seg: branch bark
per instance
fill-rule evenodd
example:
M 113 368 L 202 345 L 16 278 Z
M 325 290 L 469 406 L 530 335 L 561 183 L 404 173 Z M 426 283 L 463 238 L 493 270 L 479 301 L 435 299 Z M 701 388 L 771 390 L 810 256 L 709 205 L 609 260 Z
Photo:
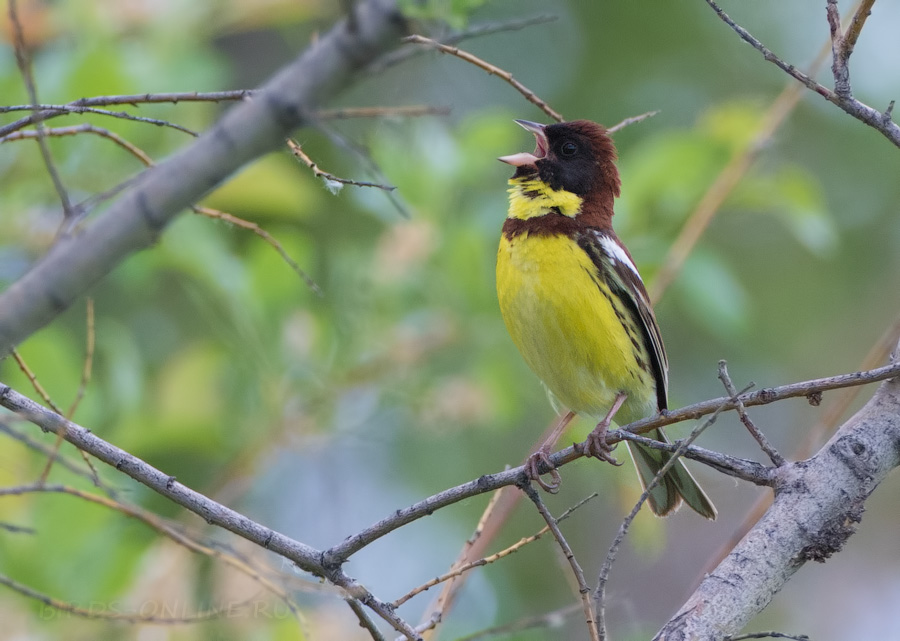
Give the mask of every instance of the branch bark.
M 847 421 L 827 444 L 813 458 L 783 465 L 775 470 L 775 500 L 769 510 L 714 571 L 708 575 L 681 609 L 653 639 L 660 641 L 713 641 L 737 634 L 753 616 L 762 610 L 793 574 L 811 560 L 822 562 L 840 550 L 862 516 L 865 501 L 891 470 L 900 465 L 900 380 L 892 379 L 881 384 L 873 397 L 857 414 Z
M 254 97 L 235 106 L 214 126 L 190 146 L 160 164 L 143 172 L 110 208 L 79 233 L 64 237 L 24 276 L 0 295 L 0 360 L 18 344 L 52 320 L 129 255 L 154 244 L 163 230 L 181 211 L 193 204 L 248 162 L 278 147 L 290 132 L 305 123 L 312 109 L 350 83 L 353 73 L 384 52 L 400 44 L 404 24 L 393 0 L 368 0 L 354 5 L 354 17 L 344 20 L 310 46 L 302 55 L 264 84 Z

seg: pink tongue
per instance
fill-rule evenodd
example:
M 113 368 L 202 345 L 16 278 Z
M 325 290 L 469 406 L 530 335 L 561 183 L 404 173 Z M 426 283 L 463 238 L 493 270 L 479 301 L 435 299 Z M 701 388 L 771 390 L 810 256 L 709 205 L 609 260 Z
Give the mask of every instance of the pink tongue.
M 499 157 L 498 160 L 514 166 L 520 166 L 534 164 L 539 158 L 532 153 L 524 152 L 520 152 L 520 153 Z

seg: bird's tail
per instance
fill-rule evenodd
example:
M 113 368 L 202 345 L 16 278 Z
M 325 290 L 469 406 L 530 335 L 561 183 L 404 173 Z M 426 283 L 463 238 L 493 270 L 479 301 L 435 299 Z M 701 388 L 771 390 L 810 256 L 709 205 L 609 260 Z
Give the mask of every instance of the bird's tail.
M 653 513 L 659 516 L 665 516 L 675 511 L 683 500 L 695 511 L 713 521 L 718 513 L 708 496 L 695 480 L 681 460 L 679 460 L 669 470 L 658 485 L 649 492 L 648 502 Z M 646 490 L 647 486 L 671 457 L 671 453 L 652 449 L 636 444 L 626 442 L 639 476 L 642 488 Z M 664 442 L 670 442 L 660 428 L 644 434 L 649 438 Z

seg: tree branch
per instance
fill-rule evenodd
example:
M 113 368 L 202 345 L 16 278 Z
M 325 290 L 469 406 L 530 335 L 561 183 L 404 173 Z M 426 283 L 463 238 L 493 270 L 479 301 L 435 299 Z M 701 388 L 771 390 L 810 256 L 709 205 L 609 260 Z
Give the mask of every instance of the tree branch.
M 246 163 L 278 147 L 291 131 L 307 122 L 307 113 L 348 84 L 354 72 L 378 55 L 398 44 L 404 22 L 391 0 L 369 0 L 355 5 L 357 30 L 351 29 L 349 20 L 342 21 L 264 85 L 253 99 L 236 104 L 217 124 L 180 153 L 139 175 L 112 206 L 75 237 L 63 237 L 35 267 L 0 295 L 0 358 L 38 329 L 50 322 L 91 286 L 132 253 L 152 245 L 176 215 L 206 194 Z
M 713 572 L 706 576 L 694 594 L 656 636 L 657 640 L 689 639 L 707 641 L 738 633 L 754 615 L 761 611 L 794 573 L 810 560 L 823 561 L 841 549 L 861 518 L 865 500 L 893 468 L 900 464 L 900 380 L 895 379 L 882 384 L 873 397 L 858 413 L 845 423 L 829 442 L 813 457 L 804 461 L 786 464 L 776 469 L 775 500 L 769 510 Z
M 732 19 L 722 10 L 714 0 L 706 0 L 707 4 L 712 8 L 721 19 L 745 41 L 761 53 L 766 60 L 773 63 L 786 73 L 840 108 L 848 114 L 879 131 L 896 146 L 900 147 L 900 126 L 893 122 L 890 117 L 891 107 L 882 113 L 852 97 L 849 86 L 849 77 L 846 78 L 846 87 L 843 83 L 844 78 L 836 73 L 835 80 L 837 91 L 833 91 L 818 83 L 791 64 L 784 61 L 767 48 L 756 38 Z M 852 49 L 848 50 L 838 47 L 835 56 L 848 55 Z M 841 63 L 839 59 L 836 64 L 836 72 L 841 71 Z M 856 29 L 854 43 L 862 24 L 862 20 Z M 847 69 L 844 63 L 843 70 Z

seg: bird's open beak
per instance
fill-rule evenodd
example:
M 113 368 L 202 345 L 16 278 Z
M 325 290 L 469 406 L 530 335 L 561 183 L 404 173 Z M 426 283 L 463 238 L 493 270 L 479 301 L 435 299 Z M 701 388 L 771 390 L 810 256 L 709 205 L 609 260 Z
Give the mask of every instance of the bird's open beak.
M 532 153 L 522 152 L 520 153 L 499 157 L 498 160 L 517 167 L 532 164 L 546 156 L 548 148 L 548 141 L 544 130 L 546 126 L 542 124 L 524 120 L 515 120 L 515 122 L 534 135 L 536 140 L 536 150 Z

